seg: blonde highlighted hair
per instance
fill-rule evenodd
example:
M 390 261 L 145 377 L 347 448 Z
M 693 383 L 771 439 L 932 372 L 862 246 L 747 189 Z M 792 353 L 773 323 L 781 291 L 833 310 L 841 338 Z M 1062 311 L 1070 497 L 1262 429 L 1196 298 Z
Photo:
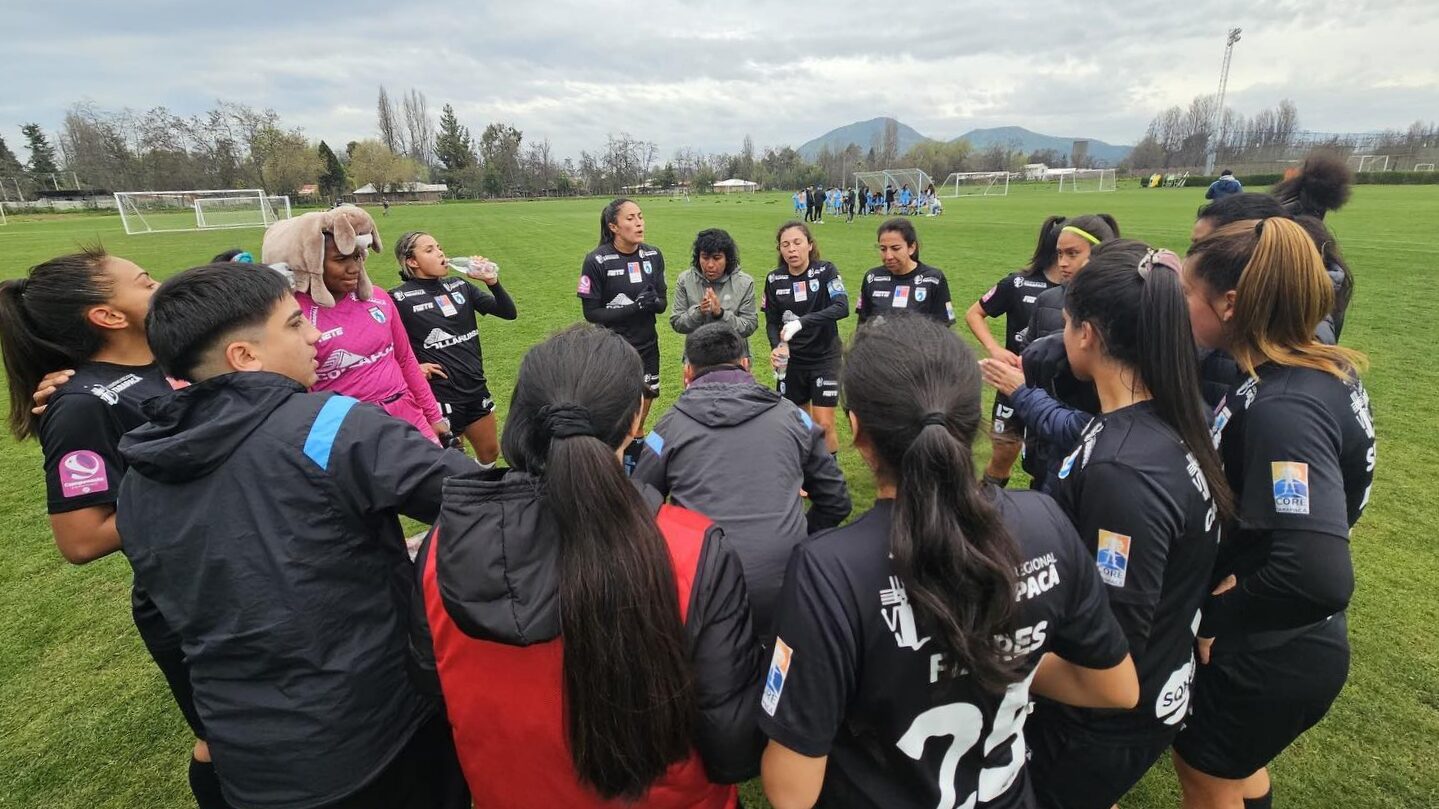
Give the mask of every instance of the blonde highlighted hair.
M 1241 221 L 1224 226 L 1193 245 L 1189 254 L 1194 273 L 1216 294 L 1235 291 L 1234 315 L 1227 325 L 1230 352 L 1247 374 L 1255 375 L 1255 369 L 1266 362 L 1318 370 L 1346 379 L 1368 366 L 1364 355 L 1354 350 L 1320 343 L 1315 336 L 1316 327 L 1334 308 L 1335 292 L 1319 252 L 1304 227 L 1289 219 L 1276 217 Z

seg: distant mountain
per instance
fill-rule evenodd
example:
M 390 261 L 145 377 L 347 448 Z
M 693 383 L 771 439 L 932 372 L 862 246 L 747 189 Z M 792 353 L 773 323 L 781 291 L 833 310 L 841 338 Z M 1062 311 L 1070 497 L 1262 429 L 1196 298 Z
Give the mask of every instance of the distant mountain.
M 880 117 L 839 127 L 801 145 L 797 150 L 807 161 L 814 161 L 823 147 L 828 145 L 833 152 L 841 151 L 852 143 L 856 145 L 863 151 L 867 151 L 871 145 L 881 143 L 886 122 L 894 119 Z M 903 123 L 897 121 L 898 151 L 902 154 L 916 144 L 931 140 Z
M 982 150 L 996 143 L 1003 144 L 1018 142 L 1018 150 L 1028 153 L 1051 148 L 1061 155 L 1070 155 L 1074 140 L 1081 138 L 1052 136 L 1036 133 L 1021 127 L 1008 126 L 1004 127 L 971 130 L 955 140 L 966 139 L 976 150 Z M 1089 154 L 1092 159 L 1106 162 L 1111 166 L 1116 165 L 1132 151 L 1133 146 L 1113 145 L 1089 138 Z
M 971 130 L 955 140 L 966 139 L 977 150 L 982 150 L 996 143 L 1004 144 L 1017 143 L 1017 148 L 1027 154 L 1044 149 L 1053 149 L 1062 156 L 1069 156 L 1075 138 L 1046 135 L 1015 126 Z M 841 151 L 852 142 L 865 152 L 882 138 L 886 122 L 893 119 L 880 117 L 839 127 L 801 145 L 797 150 L 805 159 L 813 162 L 823 147 L 828 146 L 833 151 Z M 1115 166 L 1127 156 L 1133 147 L 1089 139 L 1089 153 L 1091 158 Z M 902 122 L 896 121 L 899 141 L 898 151 L 902 154 L 916 144 L 932 140 Z

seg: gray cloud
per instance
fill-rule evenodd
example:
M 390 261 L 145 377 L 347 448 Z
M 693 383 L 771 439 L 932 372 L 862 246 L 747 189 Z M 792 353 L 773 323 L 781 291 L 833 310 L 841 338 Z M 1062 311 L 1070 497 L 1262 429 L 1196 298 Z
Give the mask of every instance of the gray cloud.
M 665 155 L 682 146 L 733 151 L 747 132 L 759 146 L 801 143 L 837 125 L 890 114 L 933 137 L 952 138 L 973 127 L 1015 124 L 1050 134 L 1134 143 L 1155 111 L 1215 88 L 1225 28 L 1244 26 L 1230 81 L 1230 105 L 1244 115 L 1291 97 L 1306 129 L 1345 131 L 1398 127 L 1439 115 L 1439 69 L 1431 55 L 1439 33 L 1439 7 L 1430 2 L 1269 2 L 1043 4 L 822 2 L 777 5 L 747 0 L 661 3 L 574 2 L 401 4 L 351 0 L 340 17 L 332 5 L 266 2 L 209 7 L 137 0 L 119 4 L 79 0 L 8 9 L 0 40 L 6 88 L 0 99 L 0 132 L 15 146 L 20 123 L 36 119 L 53 131 L 71 103 L 87 99 L 104 108 L 167 106 L 182 114 L 201 112 L 219 98 L 277 110 L 285 121 L 334 144 L 374 135 L 374 94 L 381 83 L 397 94 L 413 86 L 426 93 L 435 109 L 447 101 L 476 133 L 492 120 L 511 122 L 532 138 L 549 138 L 560 156 L 597 148 L 612 131 L 657 141 Z

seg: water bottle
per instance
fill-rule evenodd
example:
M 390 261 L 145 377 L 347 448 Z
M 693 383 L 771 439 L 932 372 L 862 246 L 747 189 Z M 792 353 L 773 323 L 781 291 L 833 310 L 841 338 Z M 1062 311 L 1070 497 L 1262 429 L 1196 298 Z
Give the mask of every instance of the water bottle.
M 471 270 L 478 271 L 482 271 L 488 269 L 498 275 L 499 270 L 498 265 L 491 261 L 487 260 L 480 262 L 473 261 L 468 257 L 448 258 L 447 265 L 455 272 L 462 275 L 468 275 Z
M 776 350 L 778 355 L 777 359 L 773 363 L 775 377 L 777 382 L 783 382 L 786 376 L 790 352 L 788 342 L 781 342 Z

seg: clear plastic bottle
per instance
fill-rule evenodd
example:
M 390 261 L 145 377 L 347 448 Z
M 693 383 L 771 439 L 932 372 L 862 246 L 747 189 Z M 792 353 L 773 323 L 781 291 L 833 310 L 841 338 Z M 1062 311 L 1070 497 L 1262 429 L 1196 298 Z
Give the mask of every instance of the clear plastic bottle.
M 468 275 L 471 270 L 480 271 L 488 269 L 498 275 L 499 269 L 498 265 L 491 261 L 487 260 L 480 262 L 473 261 L 468 257 L 448 258 L 447 264 L 453 272 L 464 275 Z
M 786 376 L 790 352 L 788 342 L 781 342 L 777 348 L 775 357 L 772 362 L 776 381 L 782 382 Z

